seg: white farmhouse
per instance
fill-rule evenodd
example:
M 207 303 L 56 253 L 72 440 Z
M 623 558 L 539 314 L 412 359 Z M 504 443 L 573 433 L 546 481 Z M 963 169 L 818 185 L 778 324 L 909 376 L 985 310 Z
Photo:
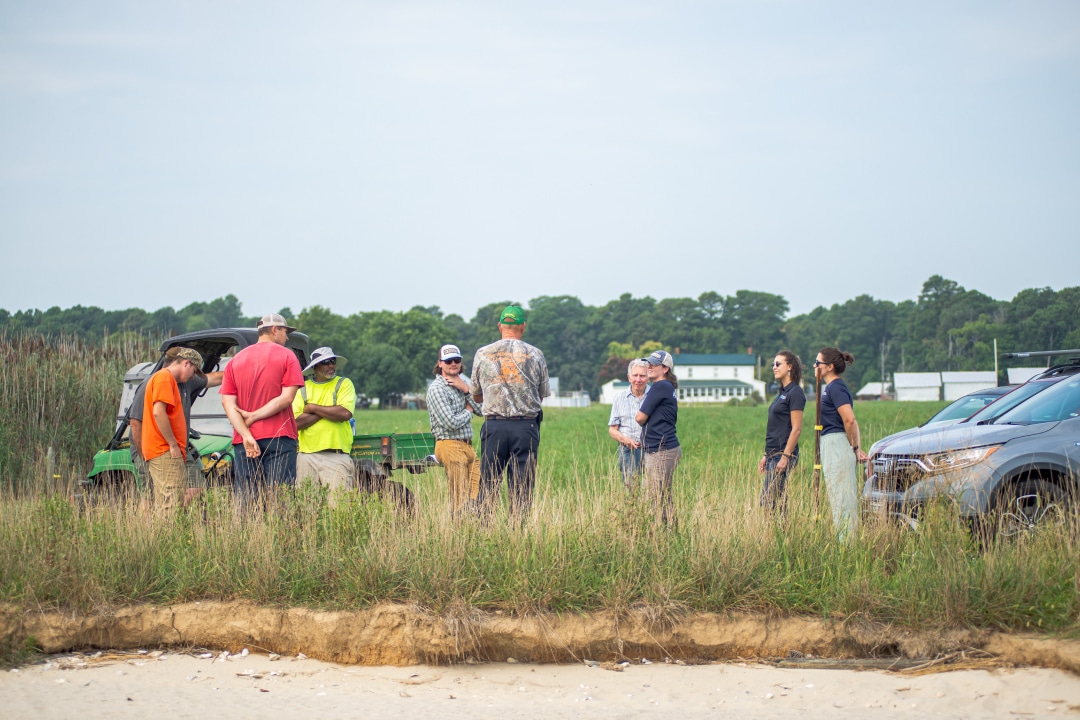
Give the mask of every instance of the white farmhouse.
M 937 372 L 907 373 L 896 372 L 893 377 L 893 383 L 897 401 L 935 401 L 941 399 L 941 373 Z
M 727 402 L 733 399 L 749 397 L 756 390 L 763 399 L 766 394 L 766 384 L 754 377 L 756 356 L 741 354 L 674 354 L 675 366 L 674 371 L 678 379 L 678 398 L 680 402 Z M 623 377 L 604 384 L 601 388 L 600 403 L 611 404 L 616 394 L 630 386 Z
M 944 400 L 952 401 L 976 391 L 998 386 L 996 373 L 992 371 L 940 372 L 944 391 Z

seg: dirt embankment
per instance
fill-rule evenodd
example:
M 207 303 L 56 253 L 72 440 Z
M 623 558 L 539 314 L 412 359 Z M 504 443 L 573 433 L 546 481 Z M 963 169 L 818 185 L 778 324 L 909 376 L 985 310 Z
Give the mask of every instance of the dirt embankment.
M 299 654 L 333 662 L 368 665 L 437 664 L 470 660 L 515 660 L 537 662 L 570 662 L 584 659 L 663 658 L 694 660 L 783 657 L 795 654 L 834 658 L 889 656 L 927 659 L 958 651 L 977 651 L 1008 663 L 1057 668 L 1080 674 L 1080 642 L 975 630 L 914 632 L 860 621 L 825 621 L 813 618 L 694 614 L 662 619 L 646 613 L 514 617 L 476 612 L 460 617 L 439 617 L 412 606 L 384 605 L 360 611 L 338 612 L 260 607 L 246 602 L 201 602 L 167 606 L 137 606 L 90 614 L 32 611 L 0 605 L 0 636 L 10 648 L 32 637 L 39 648 L 48 653 L 90 648 L 203 647 L 238 652 L 242 647 L 283 654 Z

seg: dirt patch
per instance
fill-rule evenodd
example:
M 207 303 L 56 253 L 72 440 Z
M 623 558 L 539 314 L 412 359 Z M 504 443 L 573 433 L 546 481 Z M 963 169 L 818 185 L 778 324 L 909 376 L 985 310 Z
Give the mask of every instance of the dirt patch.
M 246 602 L 200 602 L 166 606 L 135 606 L 88 614 L 53 611 L 29 611 L 9 605 L 0 606 L 0 637 L 8 647 L 19 646 L 29 637 L 46 653 L 92 648 L 201 647 L 239 652 L 243 648 L 359 665 L 439 664 L 475 660 L 482 661 L 563 662 L 646 658 L 703 661 L 743 658 L 826 657 L 839 659 L 877 657 L 931 658 L 953 653 L 975 653 L 1007 663 L 1062 669 L 1080 674 L 1080 641 L 1007 634 L 985 630 L 919 632 L 862 621 L 833 621 L 801 617 L 770 617 L 749 614 L 715 615 L 699 613 L 659 620 L 647 613 L 515 617 L 471 612 L 462 617 L 439 617 L 414 606 L 382 605 L 360 611 L 340 612 L 260 607 Z

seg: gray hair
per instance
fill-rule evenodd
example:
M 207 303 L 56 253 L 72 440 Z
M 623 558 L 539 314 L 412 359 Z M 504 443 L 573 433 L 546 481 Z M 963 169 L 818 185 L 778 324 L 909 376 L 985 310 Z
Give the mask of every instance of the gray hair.
M 631 360 L 628 366 L 627 370 L 628 378 L 633 369 L 639 367 L 644 368 L 648 368 L 648 364 L 644 359 L 636 358 Z

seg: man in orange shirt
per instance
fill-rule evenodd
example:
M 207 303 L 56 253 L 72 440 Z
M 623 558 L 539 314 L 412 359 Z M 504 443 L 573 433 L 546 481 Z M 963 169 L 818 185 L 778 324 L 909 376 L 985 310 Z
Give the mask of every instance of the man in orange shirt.
M 203 360 L 198 352 L 190 348 L 180 348 L 172 358 L 167 357 L 164 366 L 147 380 L 144 400 L 142 432 L 142 453 L 147 462 L 155 493 L 155 506 L 162 511 L 173 511 L 180 503 L 186 487 L 185 456 L 188 432 L 178 383 L 189 382 L 201 368 Z

